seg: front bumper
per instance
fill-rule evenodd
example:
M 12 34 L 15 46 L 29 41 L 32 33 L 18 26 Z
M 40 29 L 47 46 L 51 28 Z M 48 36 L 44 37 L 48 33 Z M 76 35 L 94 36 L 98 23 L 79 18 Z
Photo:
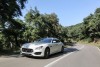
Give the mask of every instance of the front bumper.
M 24 48 L 28 50 L 24 51 L 23 52 L 23 48 L 21 48 L 21 54 L 24 55 L 30 56 L 43 57 L 44 55 L 44 49 L 37 50 L 29 48 Z

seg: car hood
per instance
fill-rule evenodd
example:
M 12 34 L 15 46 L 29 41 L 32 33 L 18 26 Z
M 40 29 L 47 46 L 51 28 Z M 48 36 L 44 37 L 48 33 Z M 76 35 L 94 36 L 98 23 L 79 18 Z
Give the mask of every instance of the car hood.
M 26 43 L 22 45 L 22 48 L 36 48 L 37 47 L 46 45 L 48 43 Z

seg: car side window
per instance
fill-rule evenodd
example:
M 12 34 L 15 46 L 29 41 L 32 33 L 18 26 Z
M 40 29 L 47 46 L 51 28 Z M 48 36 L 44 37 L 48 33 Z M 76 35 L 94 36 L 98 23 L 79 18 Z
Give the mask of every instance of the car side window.
M 57 39 L 55 39 L 51 42 L 54 43 L 58 43 L 61 42 Z

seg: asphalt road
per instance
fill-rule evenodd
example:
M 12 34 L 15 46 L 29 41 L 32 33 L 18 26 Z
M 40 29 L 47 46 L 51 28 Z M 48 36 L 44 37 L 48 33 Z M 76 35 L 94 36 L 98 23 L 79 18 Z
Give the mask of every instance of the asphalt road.
M 78 45 L 65 49 L 64 53 L 59 53 L 52 55 L 51 55 L 49 59 L 38 58 L 30 57 L 21 57 L 20 55 L 4 56 L 0 56 L 0 67 L 100 67 L 100 51 L 97 47 L 93 46 L 79 45 Z

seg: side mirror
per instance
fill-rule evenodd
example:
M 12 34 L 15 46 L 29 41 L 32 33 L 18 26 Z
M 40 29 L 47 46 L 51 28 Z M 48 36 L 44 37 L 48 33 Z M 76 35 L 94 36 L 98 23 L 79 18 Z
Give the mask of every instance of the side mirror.
M 56 41 L 51 42 L 54 43 L 56 43 Z

